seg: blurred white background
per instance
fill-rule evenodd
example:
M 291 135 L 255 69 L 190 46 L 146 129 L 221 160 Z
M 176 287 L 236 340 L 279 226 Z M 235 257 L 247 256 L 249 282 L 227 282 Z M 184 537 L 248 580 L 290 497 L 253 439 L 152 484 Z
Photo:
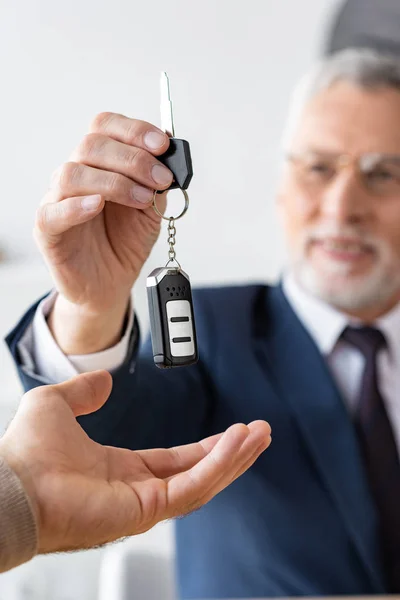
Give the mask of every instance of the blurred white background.
M 275 279 L 285 258 L 275 215 L 274 192 L 280 156 L 280 137 L 293 84 L 321 51 L 326 30 L 337 0 L 246 0 L 205 0 L 194 2 L 179 0 L 140 2 L 136 0 L 71 0 L 62 3 L 49 0 L 2 0 L 0 4 L 1 126 L 1 188 L 0 246 L 6 257 L 0 265 L 0 336 L 4 336 L 28 305 L 52 285 L 33 241 L 31 233 L 36 208 L 47 188 L 51 173 L 67 158 L 87 130 L 89 122 L 100 111 L 113 111 L 159 124 L 159 76 L 162 69 L 169 73 L 177 135 L 190 141 L 195 174 L 190 187 L 191 206 L 187 216 L 177 225 L 177 254 L 195 285 Z M 0 578 L 0 600 L 31 598 L 64 600 L 96 598 L 99 562 L 104 550 L 83 554 L 40 558 Z M 0 378 L 3 386 L 0 401 L 0 431 L 14 410 L 20 393 L 11 361 L 3 344 L 0 351 Z M 167 252 L 165 228 L 136 288 L 136 302 L 142 321 L 146 322 L 145 274 L 166 261 Z M 172 525 L 163 525 L 131 542 L 136 548 L 156 548 L 167 554 L 173 551 Z M 170 203 L 172 211 L 179 210 L 177 195 Z

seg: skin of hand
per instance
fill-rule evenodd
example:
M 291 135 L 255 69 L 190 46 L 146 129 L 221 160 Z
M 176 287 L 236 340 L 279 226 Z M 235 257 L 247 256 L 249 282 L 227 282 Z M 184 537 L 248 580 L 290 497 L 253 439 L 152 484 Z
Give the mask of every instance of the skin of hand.
M 202 506 L 248 469 L 271 442 L 271 429 L 265 421 L 256 421 L 247 425 L 235 424 L 222 433 L 189 445 L 167 449 L 156 449 L 137 451 L 103 446 L 91 440 L 76 421 L 76 416 L 90 413 L 99 409 L 110 395 L 113 378 L 105 371 L 96 371 L 77 376 L 61 384 L 38 387 L 26 393 L 14 418 L 0 442 L 0 454 L 20 478 L 30 498 L 38 523 L 38 553 L 89 548 L 146 531 L 160 521 L 189 513 Z
M 161 220 L 152 207 L 153 190 L 167 190 L 174 176 L 156 157 L 165 153 L 169 145 L 169 137 L 151 124 L 112 113 L 101 113 L 93 120 L 88 133 L 73 152 L 69 161 L 59 167 L 53 175 L 50 186 L 37 212 L 34 235 L 59 293 L 53 310 L 49 317 L 49 326 L 58 344 L 65 354 L 85 354 L 100 351 L 115 344 L 119 338 L 132 287 L 159 234 Z M 156 202 L 162 212 L 166 204 L 166 194 L 161 194 Z

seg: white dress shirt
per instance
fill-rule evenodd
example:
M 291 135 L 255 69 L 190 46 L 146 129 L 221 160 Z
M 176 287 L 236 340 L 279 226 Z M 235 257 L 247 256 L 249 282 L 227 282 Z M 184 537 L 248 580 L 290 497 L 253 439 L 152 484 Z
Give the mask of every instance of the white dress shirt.
M 341 334 L 347 325 L 360 326 L 360 322 L 337 310 L 303 290 L 297 283 L 293 275 L 289 273 L 283 281 L 284 292 L 297 315 L 314 340 L 321 353 L 326 359 L 334 379 L 350 412 L 355 411 L 359 393 L 365 360 L 360 351 L 353 346 L 339 339 Z M 387 347 L 379 351 L 377 358 L 377 372 L 379 389 L 382 396 L 393 431 L 399 453 L 400 455 L 400 302 L 388 313 L 376 321 L 373 325 L 383 333 L 387 342 Z
M 359 324 L 344 314 L 306 292 L 299 286 L 292 275 L 288 273 L 283 280 L 283 290 L 297 316 L 311 335 L 320 351 L 326 359 L 334 379 L 350 412 L 355 410 L 361 383 L 364 362 L 364 358 L 359 350 L 339 339 L 342 332 L 346 326 Z M 122 339 L 113 347 L 98 353 L 80 356 L 67 356 L 63 354 L 51 334 L 47 324 L 46 317 L 55 301 L 56 295 L 55 291 L 41 302 L 31 325 L 25 333 L 19 344 L 19 348 L 24 368 L 40 377 L 43 382 L 61 382 L 81 372 L 104 369 L 112 372 L 122 364 L 127 352 L 129 339 L 133 324 L 133 310 L 131 309 L 127 326 Z M 393 430 L 398 449 L 400 454 L 400 302 L 394 309 L 376 321 L 374 325 L 382 331 L 387 341 L 387 347 L 379 352 L 377 359 L 377 366 L 380 389 Z
M 65 355 L 58 346 L 49 329 L 46 318 L 54 304 L 57 294 L 55 290 L 39 304 L 31 325 L 26 330 L 18 346 L 24 368 L 29 373 L 33 373 L 46 383 L 60 383 L 80 373 L 103 369 L 111 372 L 119 367 L 126 357 L 130 336 L 134 322 L 132 304 L 130 304 L 128 322 L 122 338 L 116 345 L 106 350 L 97 353 L 84 355 Z

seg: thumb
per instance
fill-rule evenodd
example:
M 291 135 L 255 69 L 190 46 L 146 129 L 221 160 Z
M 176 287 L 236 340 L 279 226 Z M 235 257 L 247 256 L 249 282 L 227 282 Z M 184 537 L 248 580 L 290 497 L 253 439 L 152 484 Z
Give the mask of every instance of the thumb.
M 102 407 L 110 395 L 112 387 L 112 378 L 108 371 L 100 370 L 81 374 L 63 383 L 54 386 L 61 395 L 67 404 L 69 405 L 75 416 L 79 416 L 92 413 L 96 411 Z

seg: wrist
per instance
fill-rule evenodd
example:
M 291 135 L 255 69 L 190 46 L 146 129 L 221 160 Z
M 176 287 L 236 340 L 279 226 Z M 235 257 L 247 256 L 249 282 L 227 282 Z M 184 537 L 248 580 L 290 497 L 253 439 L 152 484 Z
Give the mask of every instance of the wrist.
M 121 339 L 130 298 L 130 294 L 122 301 L 107 310 L 98 311 L 75 304 L 69 301 L 63 296 L 59 294 L 52 309 L 47 318 L 49 328 L 56 342 L 65 355 L 82 355 L 100 352 L 116 345 Z
M 7 432 L 0 441 L 0 460 L 3 459 L 6 465 L 14 474 L 18 479 L 26 495 L 27 501 L 31 510 L 37 528 L 39 528 L 40 518 L 40 509 L 36 489 L 32 475 L 29 468 L 8 445 L 7 441 L 8 437 Z

